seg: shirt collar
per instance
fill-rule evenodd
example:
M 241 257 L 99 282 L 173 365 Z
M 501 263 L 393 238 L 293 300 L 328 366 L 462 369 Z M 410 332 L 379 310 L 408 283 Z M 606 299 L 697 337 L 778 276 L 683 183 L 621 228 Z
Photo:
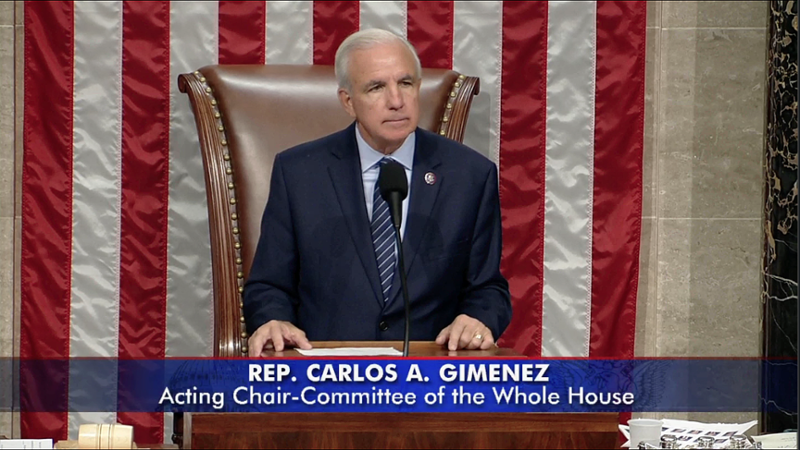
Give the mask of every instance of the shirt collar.
M 378 163 L 383 158 L 387 156 L 404 166 L 405 169 L 411 170 L 413 166 L 416 133 L 412 132 L 398 149 L 390 155 L 386 155 L 372 148 L 364 139 L 359 130 L 359 128 L 356 124 L 356 136 L 358 149 L 361 163 L 362 173 L 366 172 Z

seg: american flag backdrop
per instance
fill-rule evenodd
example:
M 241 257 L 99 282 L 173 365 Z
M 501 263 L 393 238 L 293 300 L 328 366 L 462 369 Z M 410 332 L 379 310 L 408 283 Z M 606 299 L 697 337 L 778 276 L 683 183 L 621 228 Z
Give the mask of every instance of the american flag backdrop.
M 350 32 L 371 27 L 385 28 L 407 37 L 417 49 L 424 67 L 449 68 L 480 78 L 481 93 L 474 101 L 464 143 L 495 161 L 499 168 L 504 247 L 502 269 L 509 281 L 513 300 L 513 321 L 499 342 L 529 356 L 633 357 L 641 217 L 645 39 L 645 2 L 361 1 L 233 2 L 33 1 L 25 3 L 24 84 L 24 163 L 22 186 L 21 334 L 20 355 L 22 359 L 82 357 L 159 358 L 212 355 L 213 310 L 210 249 L 203 170 L 196 130 L 187 96 L 177 90 L 177 75 L 214 63 L 291 64 L 332 64 L 337 46 Z M 68 412 L 70 401 L 88 393 L 67 369 L 47 378 L 24 372 L 19 375 L 22 405 L 46 391 L 63 395 L 64 412 L 22 412 L 21 432 L 24 438 L 75 439 L 80 423 L 115 422 L 135 424 L 137 442 L 168 441 L 172 423 L 164 414 Z M 98 387 L 115 391 L 114 383 Z

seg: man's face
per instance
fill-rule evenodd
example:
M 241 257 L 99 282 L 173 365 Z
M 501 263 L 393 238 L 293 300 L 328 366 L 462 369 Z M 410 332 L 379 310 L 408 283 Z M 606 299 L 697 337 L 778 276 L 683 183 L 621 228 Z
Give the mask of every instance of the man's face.
M 347 112 L 358 121 L 361 133 L 368 144 L 380 152 L 388 154 L 396 150 L 416 128 L 419 120 L 419 108 L 418 99 L 420 83 L 415 74 L 415 62 L 409 50 L 402 43 L 390 43 L 352 52 L 349 63 L 351 88 L 349 92 L 344 89 L 339 89 L 339 98 Z

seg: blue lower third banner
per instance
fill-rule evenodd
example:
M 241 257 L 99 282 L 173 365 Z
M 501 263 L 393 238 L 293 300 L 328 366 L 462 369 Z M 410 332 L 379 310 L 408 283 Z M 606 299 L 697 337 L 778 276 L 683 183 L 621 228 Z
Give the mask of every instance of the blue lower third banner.
M 22 411 L 212 412 L 618 412 L 743 412 L 770 411 L 797 412 L 797 360 L 727 359 L 543 360 L 521 359 L 455 359 L 375 358 L 337 359 L 304 358 L 298 359 L 177 359 L 155 360 L 83 359 L 54 360 L 0 360 L 0 377 L 19 373 L 19 388 L 14 400 L 0 403 Z M 763 392 L 777 392 L 777 398 L 764 399 L 759 393 Z

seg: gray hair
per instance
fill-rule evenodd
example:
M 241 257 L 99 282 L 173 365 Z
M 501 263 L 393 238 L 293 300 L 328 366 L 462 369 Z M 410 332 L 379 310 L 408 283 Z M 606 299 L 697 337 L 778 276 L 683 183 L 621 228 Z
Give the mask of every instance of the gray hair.
M 396 34 L 386 30 L 374 28 L 359 31 L 352 34 L 345 39 L 339 47 L 335 56 L 335 73 L 339 88 L 351 89 L 351 83 L 349 71 L 349 63 L 351 54 L 355 51 L 365 49 L 380 44 L 403 43 L 413 56 L 415 62 L 416 78 L 421 79 L 421 64 L 415 48 L 404 38 Z

